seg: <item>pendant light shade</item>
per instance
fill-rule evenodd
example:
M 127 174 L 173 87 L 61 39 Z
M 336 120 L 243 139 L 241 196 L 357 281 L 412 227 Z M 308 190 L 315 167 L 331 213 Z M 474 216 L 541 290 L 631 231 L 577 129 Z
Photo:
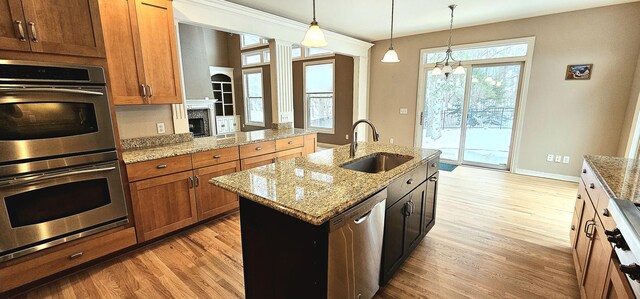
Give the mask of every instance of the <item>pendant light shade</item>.
M 328 44 L 321 29 L 320 28 L 316 20 L 315 5 L 315 0 L 313 0 L 313 19 L 308 30 L 305 35 L 304 40 L 300 43 L 304 46 L 314 48 L 327 46 Z
M 396 63 L 400 61 L 396 52 L 393 46 L 393 30 L 394 8 L 395 0 L 392 0 L 391 22 L 390 39 L 390 46 L 388 50 L 385 54 L 381 62 L 388 63 Z

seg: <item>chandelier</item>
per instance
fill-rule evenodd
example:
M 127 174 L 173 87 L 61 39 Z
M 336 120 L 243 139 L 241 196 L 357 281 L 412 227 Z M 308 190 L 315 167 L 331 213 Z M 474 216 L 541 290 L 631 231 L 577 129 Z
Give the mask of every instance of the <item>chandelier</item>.
M 458 6 L 454 4 L 448 6 L 451 11 L 451 17 L 449 33 L 448 46 L 443 60 L 436 62 L 436 67 L 432 70 L 431 75 L 437 75 L 444 74 L 447 79 L 451 73 L 456 74 L 465 74 L 465 70 L 462 66 L 460 61 L 455 60 L 452 56 L 451 44 L 452 40 L 452 33 L 454 10 Z

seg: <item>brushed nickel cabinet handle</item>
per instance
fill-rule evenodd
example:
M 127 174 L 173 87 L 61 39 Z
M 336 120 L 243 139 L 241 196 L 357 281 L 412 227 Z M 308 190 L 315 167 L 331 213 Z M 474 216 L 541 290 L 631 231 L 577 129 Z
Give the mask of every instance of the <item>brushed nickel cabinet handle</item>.
M 71 254 L 68 258 L 71 260 L 76 259 L 82 257 L 84 253 L 82 252 L 76 252 L 78 253 Z
M 27 40 L 26 37 L 22 23 L 22 21 L 18 20 L 14 21 L 16 22 L 18 28 L 19 38 L 20 41 L 25 41 Z
M 188 182 L 190 190 L 191 189 L 194 187 L 194 179 L 193 177 L 189 177 Z
M 288 141 L 287 145 L 288 144 L 289 145 L 293 144 L 293 141 Z
M 159 169 L 163 169 L 168 167 L 168 165 L 166 164 L 159 164 L 161 165 L 157 165 L 156 168 Z
M 256 147 L 255 150 L 258 151 L 262 150 L 262 147 Z
M 152 85 L 148 85 L 149 93 L 149 97 L 152 97 L 153 96 L 153 92 Z
M 221 158 L 221 155 L 214 155 L 213 157 L 214 159 L 218 159 Z
M 198 175 L 196 175 L 195 178 L 195 185 L 197 188 L 200 184 L 200 179 Z
M 28 24 L 29 24 L 32 36 L 32 42 L 38 42 L 38 39 L 35 24 L 34 22 L 28 22 Z
M 145 84 L 141 84 L 142 96 L 146 98 L 147 96 L 147 88 Z

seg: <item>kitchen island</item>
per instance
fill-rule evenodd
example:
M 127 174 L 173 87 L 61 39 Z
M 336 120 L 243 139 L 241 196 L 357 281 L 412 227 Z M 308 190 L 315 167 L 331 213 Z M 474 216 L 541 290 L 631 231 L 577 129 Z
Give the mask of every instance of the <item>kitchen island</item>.
M 377 143 L 361 143 L 354 158 L 349 157 L 349 146 L 343 146 L 305 156 L 210 179 L 209 183 L 240 195 L 240 206 L 245 285 L 246 298 L 327 298 L 335 288 L 330 286 L 332 278 L 328 274 L 335 266 L 330 249 L 330 234 L 336 224 L 333 220 L 372 198 L 385 197 L 370 206 L 383 202 L 384 210 L 398 212 L 402 220 L 384 226 L 385 243 L 391 243 L 400 236 L 398 246 L 384 246 L 391 253 L 401 254 L 390 265 L 395 269 L 435 223 L 435 198 L 439 151 Z M 408 160 L 390 170 L 374 173 L 363 172 L 340 167 L 350 162 L 368 159 L 378 153 L 385 153 L 389 156 Z M 345 284 L 336 289 L 349 292 L 355 296 L 361 291 L 358 287 L 358 273 L 353 273 L 353 269 L 344 269 Z M 376 271 L 376 289 L 381 267 L 379 254 L 366 265 L 367 271 Z M 427 182 L 433 182 L 431 198 L 427 194 Z M 366 252 L 371 248 L 355 248 L 352 253 Z M 359 215 L 357 221 L 365 221 L 369 214 Z M 382 247 L 380 240 L 372 243 L 372 247 Z M 381 229 L 381 225 L 371 230 Z

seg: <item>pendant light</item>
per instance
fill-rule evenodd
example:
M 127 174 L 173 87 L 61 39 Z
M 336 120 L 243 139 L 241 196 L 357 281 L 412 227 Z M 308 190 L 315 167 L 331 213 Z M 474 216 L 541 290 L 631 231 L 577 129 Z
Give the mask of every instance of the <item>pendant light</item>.
M 397 53 L 394 48 L 393 45 L 393 30 L 394 8 L 394 4 L 395 0 L 392 0 L 391 22 L 391 31 L 390 46 L 388 50 L 385 54 L 381 62 L 390 63 L 395 63 L 399 62 L 399 59 Z
M 452 33 L 454 9 L 458 6 L 454 4 L 448 6 L 451 11 L 451 17 L 449 35 L 448 46 L 445 55 L 444 59 L 436 63 L 436 67 L 432 70 L 431 75 L 437 75 L 444 74 L 447 79 L 451 73 L 456 74 L 465 74 L 465 70 L 462 66 L 460 61 L 455 60 L 452 56 L 451 44 L 452 40 Z M 455 66 L 455 69 L 452 67 Z
M 314 48 L 327 46 L 327 42 L 321 29 L 320 28 L 316 19 L 315 0 L 313 0 L 313 20 L 310 24 L 309 28 L 305 35 L 304 40 L 300 43 L 305 46 Z

